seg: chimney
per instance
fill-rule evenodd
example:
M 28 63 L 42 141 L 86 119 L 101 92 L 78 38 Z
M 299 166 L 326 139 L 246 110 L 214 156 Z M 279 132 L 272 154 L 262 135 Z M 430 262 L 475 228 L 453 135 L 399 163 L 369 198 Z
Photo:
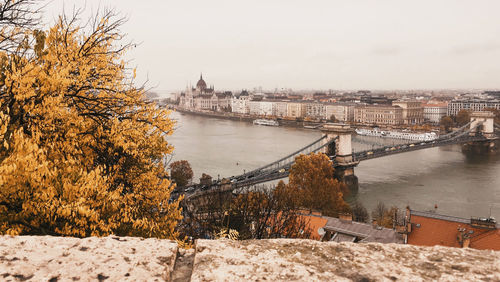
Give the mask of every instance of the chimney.
M 339 215 L 339 219 L 342 221 L 352 222 L 352 214 L 347 213 L 345 214 L 340 213 Z

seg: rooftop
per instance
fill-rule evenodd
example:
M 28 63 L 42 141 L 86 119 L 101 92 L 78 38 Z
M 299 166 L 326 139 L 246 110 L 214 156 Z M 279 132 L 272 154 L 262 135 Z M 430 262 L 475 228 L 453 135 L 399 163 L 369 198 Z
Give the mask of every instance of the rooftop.
M 437 214 L 429 212 L 425 212 L 410 210 L 411 231 L 408 235 L 408 244 L 427 246 L 432 246 L 439 245 L 453 247 L 461 247 L 461 242 L 459 241 L 460 229 L 468 237 L 470 237 L 470 248 L 496 250 L 500 250 L 500 227 L 497 223 L 493 228 L 488 228 L 475 224 L 471 224 L 471 219 L 462 218 Z
M 325 225 L 324 229 L 340 233 L 346 235 L 354 236 L 360 238 L 361 238 L 361 242 L 368 242 L 391 243 L 403 243 L 403 240 L 395 230 L 381 227 L 379 226 L 375 227 L 370 224 L 344 220 L 337 218 L 328 218 L 327 224 Z

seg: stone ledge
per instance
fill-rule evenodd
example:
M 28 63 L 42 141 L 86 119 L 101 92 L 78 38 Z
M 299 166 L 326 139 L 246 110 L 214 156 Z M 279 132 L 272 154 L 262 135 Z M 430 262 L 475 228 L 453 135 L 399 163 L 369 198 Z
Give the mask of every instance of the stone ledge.
M 500 281 L 500 252 L 440 247 L 420 247 L 407 245 L 370 243 L 366 244 L 323 242 L 303 240 L 279 239 L 277 240 L 223 241 L 197 240 L 196 245 L 196 253 L 192 277 L 192 281 L 254 281 L 258 280 L 279 281 L 351 281 L 392 280 L 415 281 L 444 280 L 448 281 L 481 280 Z
M 164 281 L 169 279 L 175 262 L 177 250 L 177 243 L 169 240 L 149 239 L 126 237 L 117 237 L 113 236 L 97 238 L 93 237 L 83 239 L 64 237 L 38 236 L 0 236 L 0 281 L 21 281 L 25 280 L 34 281 L 116 281 Z
M 388 280 L 418 281 L 439 280 L 450 281 L 479 280 L 500 281 L 500 252 L 440 247 L 420 247 L 408 245 L 370 243 L 366 244 L 322 242 L 307 240 L 282 239 L 237 241 L 219 240 L 196 240 L 193 268 L 191 273 L 189 257 L 193 253 L 184 254 L 185 263 L 179 265 L 180 259 L 176 260 L 178 250 L 175 242 L 168 240 L 148 239 L 112 236 L 100 238 L 93 237 L 84 239 L 43 236 L 0 236 L 0 281 L 48 281 L 56 278 L 60 281 L 78 280 L 83 281 L 163 281 L 173 279 L 177 281 L 188 281 L 191 275 L 191 281 L 254 281 L 258 280 L 281 281 L 351 281 Z M 174 264 L 179 264 L 177 268 L 176 273 L 172 276 Z

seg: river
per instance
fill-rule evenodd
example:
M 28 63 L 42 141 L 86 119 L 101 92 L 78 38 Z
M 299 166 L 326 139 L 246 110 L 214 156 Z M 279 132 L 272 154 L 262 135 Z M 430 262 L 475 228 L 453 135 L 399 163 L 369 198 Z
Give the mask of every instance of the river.
M 462 154 L 460 145 L 420 150 L 361 162 L 354 170 L 359 179 L 359 191 L 351 196 L 361 202 L 370 212 L 380 200 L 387 206 L 393 205 L 403 208 L 408 205 L 414 210 L 434 210 L 436 204 L 438 213 L 468 218 L 472 216 L 486 217 L 490 215 L 500 219 L 500 155 L 473 157 Z M 257 126 L 250 123 L 175 113 L 171 117 L 177 120 L 176 131 L 166 139 L 175 147 L 173 160 L 189 160 L 195 174 L 195 180 L 204 172 L 215 178 L 237 175 L 274 161 L 310 143 L 321 136 L 320 131 L 297 128 Z M 353 139 L 353 147 L 365 149 L 374 137 L 357 137 Z M 386 145 L 400 140 L 382 139 Z

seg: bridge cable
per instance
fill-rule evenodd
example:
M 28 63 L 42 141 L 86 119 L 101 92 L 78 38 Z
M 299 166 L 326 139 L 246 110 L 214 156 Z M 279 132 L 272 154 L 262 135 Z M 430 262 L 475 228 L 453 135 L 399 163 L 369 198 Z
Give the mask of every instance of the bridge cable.
M 313 146 L 321 141 L 326 138 L 326 135 L 325 135 L 311 143 L 288 155 L 278 160 L 266 165 L 243 174 L 235 177 L 235 178 L 239 178 L 244 177 L 248 175 L 255 174 L 255 173 L 279 163 L 291 157 L 300 153 L 309 148 Z

